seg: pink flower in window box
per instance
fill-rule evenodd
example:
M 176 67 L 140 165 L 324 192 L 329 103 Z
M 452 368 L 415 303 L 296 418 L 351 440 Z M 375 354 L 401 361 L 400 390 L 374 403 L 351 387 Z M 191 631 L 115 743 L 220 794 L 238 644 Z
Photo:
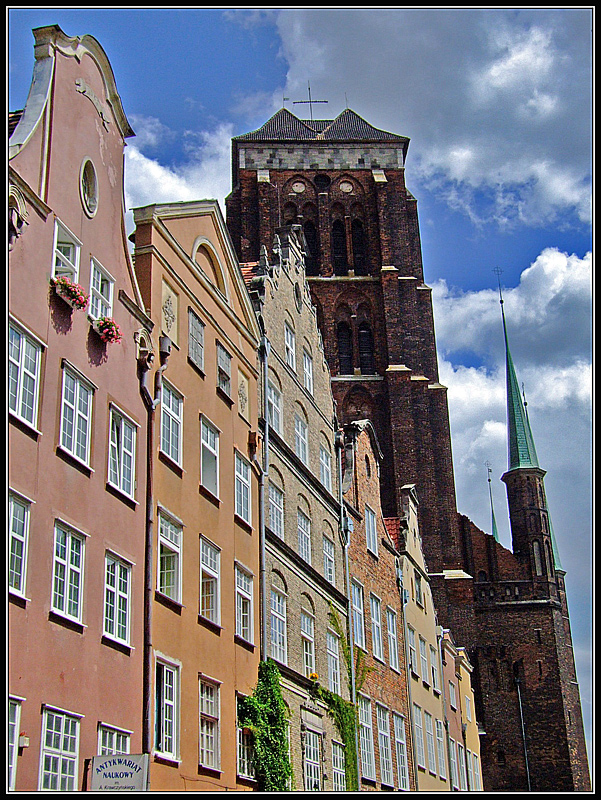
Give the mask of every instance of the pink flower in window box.
M 80 310 L 85 310 L 88 304 L 89 296 L 85 291 L 81 285 L 75 283 L 65 276 L 59 276 L 52 279 L 52 284 L 57 294 L 73 308 Z
M 93 322 L 93 326 L 96 331 L 104 342 L 111 343 L 118 343 L 123 338 L 118 324 L 111 317 L 101 317 Z

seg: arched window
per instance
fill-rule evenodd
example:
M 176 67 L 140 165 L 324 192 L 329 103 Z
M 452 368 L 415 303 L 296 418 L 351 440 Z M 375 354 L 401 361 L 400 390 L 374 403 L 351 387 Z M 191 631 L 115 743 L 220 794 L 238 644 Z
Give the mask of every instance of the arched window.
M 346 275 L 348 271 L 346 240 L 346 236 L 344 224 L 343 220 L 335 220 L 332 226 L 332 254 L 334 271 L 335 275 Z
M 319 242 L 316 228 L 313 222 L 308 220 L 303 227 L 308 250 L 305 261 L 306 275 L 311 276 L 315 276 L 319 274 Z
M 351 227 L 351 231 L 353 258 L 355 274 L 360 275 L 367 275 L 367 263 L 365 241 L 365 236 L 363 224 L 360 219 L 353 219 Z
M 358 331 L 359 353 L 360 366 L 362 374 L 375 374 L 375 368 L 373 338 L 372 332 L 370 326 L 364 322 L 359 327 Z
M 346 375 L 353 374 L 353 349 L 352 332 L 350 326 L 345 322 L 340 322 L 337 327 L 338 350 L 339 364 L 339 374 Z
M 543 571 L 540 544 L 536 539 L 533 543 L 533 551 L 534 567 L 536 576 L 543 576 Z

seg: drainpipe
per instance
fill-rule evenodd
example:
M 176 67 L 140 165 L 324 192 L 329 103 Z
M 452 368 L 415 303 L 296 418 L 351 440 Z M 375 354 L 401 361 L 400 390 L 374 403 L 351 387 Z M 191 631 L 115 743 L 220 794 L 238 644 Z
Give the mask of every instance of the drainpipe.
M 349 636 L 351 695 L 351 702 L 356 707 L 356 692 L 354 646 L 354 634 L 350 584 L 349 551 L 351 528 L 351 520 L 345 513 L 343 493 L 342 470 L 342 454 L 344 447 L 343 435 L 341 431 L 337 431 L 335 437 L 335 447 L 337 451 L 340 521 L 344 550 L 345 576 L 347 604 L 347 615 Z M 358 734 L 357 725 L 355 725 L 355 753 L 357 768 L 358 791 L 360 788 L 360 764 Z
M 445 729 L 446 744 L 448 764 L 448 779 L 451 791 L 453 791 L 453 778 L 451 766 L 451 749 L 449 729 L 449 722 L 447 710 L 447 704 L 445 686 L 446 683 L 443 670 L 442 643 L 443 634 L 437 631 L 437 644 L 440 668 L 442 701 L 444 720 L 443 724 Z M 459 780 L 459 774 L 458 755 L 456 760 Z
M 523 742 L 524 753 L 526 770 L 527 784 L 528 791 L 531 791 L 531 784 L 530 779 L 528 755 L 525 730 L 520 686 L 521 680 L 518 674 L 515 674 L 515 681 L 517 689 L 517 693 L 520 716 L 521 729 Z
M 264 333 L 259 343 L 259 356 L 262 367 L 263 390 L 262 388 L 263 406 L 260 412 L 264 420 L 264 438 L 263 442 L 262 467 L 258 462 L 255 454 L 252 458 L 259 470 L 260 509 L 259 513 L 260 521 L 259 528 L 260 550 L 259 554 L 260 588 L 261 595 L 260 608 L 260 626 L 261 630 L 260 657 L 261 661 L 267 661 L 267 592 L 266 577 L 265 524 L 266 514 L 265 492 L 269 490 L 267 481 L 269 468 L 269 428 L 267 395 L 268 389 L 268 358 L 270 350 L 270 341 Z M 264 329 L 261 318 L 259 318 L 260 326 Z
M 403 584 L 403 575 L 398 555 L 396 559 L 397 585 L 399 590 L 401 605 L 401 611 L 403 622 L 407 682 L 409 719 L 412 749 L 412 760 L 414 776 L 415 791 L 419 791 L 417 761 L 415 755 L 415 733 L 413 713 L 413 707 L 411 685 L 412 678 L 410 674 L 410 662 L 408 634 Z
M 150 755 L 152 748 L 151 708 L 152 684 L 152 606 L 153 584 L 153 559 L 154 537 L 153 532 L 154 478 L 153 469 L 154 447 L 154 429 L 155 411 L 161 399 L 162 375 L 166 368 L 171 349 L 171 342 L 168 336 L 159 336 L 159 353 L 160 365 L 155 374 L 153 398 L 148 388 L 148 372 L 154 360 L 154 353 L 148 353 L 138 360 L 139 368 L 140 391 L 147 409 L 147 452 L 146 475 L 146 513 L 145 536 L 144 587 L 143 706 L 142 737 L 142 752 Z M 150 781 L 150 769 L 146 780 Z

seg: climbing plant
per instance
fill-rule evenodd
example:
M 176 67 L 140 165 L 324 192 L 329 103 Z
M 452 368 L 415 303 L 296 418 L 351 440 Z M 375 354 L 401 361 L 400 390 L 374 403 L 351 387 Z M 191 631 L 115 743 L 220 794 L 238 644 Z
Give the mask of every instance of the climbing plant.
M 288 722 L 287 709 L 281 693 L 279 671 L 274 661 L 269 660 L 260 662 L 257 684 L 251 696 L 239 698 L 238 721 L 240 726 L 248 728 L 253 735 L 253 762 L 258 791 L 287 791 L 292 773 L 288 750 L 287 732 Z

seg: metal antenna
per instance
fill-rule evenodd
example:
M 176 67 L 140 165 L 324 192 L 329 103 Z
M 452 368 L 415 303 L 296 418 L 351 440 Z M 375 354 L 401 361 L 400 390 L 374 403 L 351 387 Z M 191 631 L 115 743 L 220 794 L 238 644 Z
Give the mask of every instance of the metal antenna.
M 327 103 L 330 101 L 324 100 L 312 100 L 311 95 L 310 83 L 308 80 L 308 100 L 300 101 L 293 101 L 293 104 L 309 104 L 310 108 L 310 114 L 311 122 L 313 122 L 313 114 L 312 105 L 315 103 Z
M 489 489 L 489 493 L 491 510 L 491 514 L 492 534 L 495 540 L 499 541 L 496 521 L 494 511 L 492 492 L 491 483 L 491 478 L 490 476 L 492 472 L 490 462 L 486 460 L 485 465 L 487 469 Z

